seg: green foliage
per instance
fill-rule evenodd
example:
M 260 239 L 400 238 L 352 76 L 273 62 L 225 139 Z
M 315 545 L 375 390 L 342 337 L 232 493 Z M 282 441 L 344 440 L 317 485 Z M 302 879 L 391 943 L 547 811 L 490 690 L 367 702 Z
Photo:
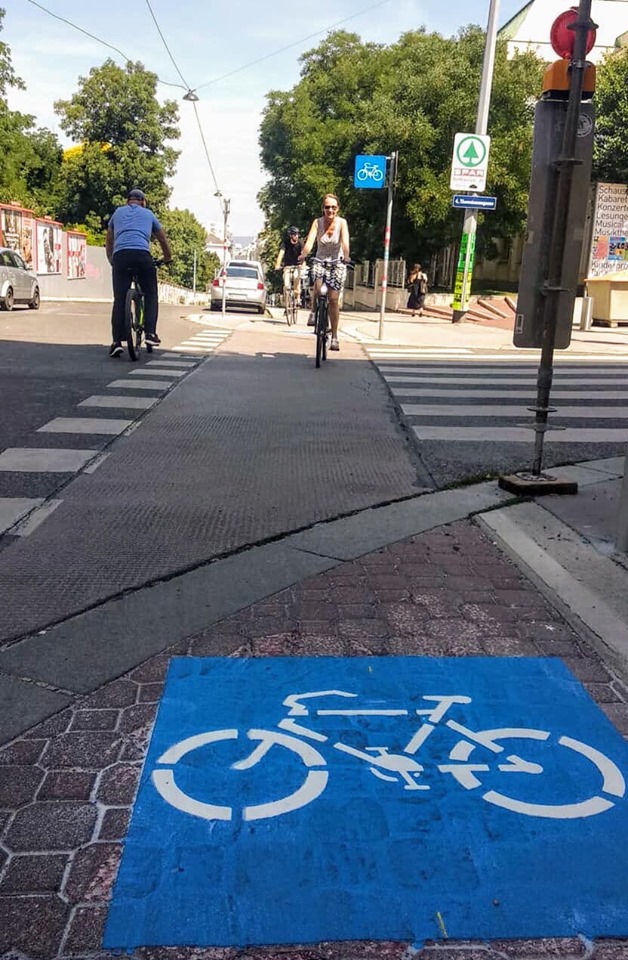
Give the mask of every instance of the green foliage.
M 6 43 L 0 42 L 0 201 L 16 201 L 42 215 L 55 215 L 58 172 L 60 167 L 62 151 L 55 135 L 46 129 L 35 129 L 33 116 L 9 109 L 6 94 L 10 88 L 25 89 L 25 84 L 15 73 L 12 66 L 10 49 Z M 0 8 L 0 32 L 2 29 L 5 11 Z
M 628 50 L 608 54 L 598 69 L 595 100 L 597 116 L 594 146 L 594 179 L 607 182 L 628 183 Z
M 156 97 L 157 76 L 146 70 L 142 64 L 129 62 L 122 68 L 109 59 L 100 67 L 92 69 L 87 77 L 79 78 L 79 89 L 70 100 L 55 102 L 61 128 L 83 148 L 66 152 L 61 171 L 60 214 L 63 219 L 83 222 L 89 213 L 98 216 L 102 227 L 113 209 L 125 200 L 127 191 L 136 185 L 146 192 L 151 207 L 159 216 L 165 208 L 170 191 L 166 181 L 174 173 L 178 153 L 167 143 L 179 137 L 177 104 L 173 100 L 160 104 Z
M 397 149 L 400 157 L 392 235 L 392 252 L 414 261 L 460 236 L 460 213 L 452 211 L 449 178 L 454 133 L 474 129 L 485 35 L 478 27 L 468 27 L 451 39 L 422 30 L 406 33 L 392 45 L 363 44 L 357 35 L 342 31 L 331 34 L 316 48 L 302 56 L 301 79 L 289 92 L 269 92 L 260 133 L 261 159 L 271 178 L 258 197 L 272 230 L 283 230 L 292 221 L 307 230 L 313 217 L 320 215 L 320 198 L 326 190 L 338 194 L 352 233 L 352 252 L 357 258 L 381 255 L 387 191 L 360 191 L 353 188 L 353 167 L 355 154 L 388 154 Z M 542 65 L 533 54 L 521 54 L 508 61 L 505 42 L 498 43 L 489 129 L 493 139 L 487 191 L 498 197 L 498 211 L 489 219 L 492 236 L 510 236 L 521 229 L 526 215 L 531 153 L 533 105 L 540 88 Z
M 203 226 L 189 210 L 174 209 L 165 211 L 160 220 L 168 238 L 173 254 L 173 262 L 162 275 L 164 279 L 192 290 L 194 273 L 194 253 L 197 257 L 196 274 L 196 290 L 201 291 L 206 290 L 220 264 L 219 259 L 215 253 L 206 253 L 205 248 L 206 231 Z

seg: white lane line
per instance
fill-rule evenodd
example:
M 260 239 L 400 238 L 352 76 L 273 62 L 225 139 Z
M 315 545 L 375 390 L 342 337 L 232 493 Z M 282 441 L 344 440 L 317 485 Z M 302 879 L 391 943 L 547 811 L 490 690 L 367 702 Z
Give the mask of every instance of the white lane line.
M 507 417 L 525 418 L 531 413 L 525 406 L 517 404 L 487 405 L 428 404 L 401 404 L 401 410 L 409 416 L 432 417 L 450 417 L 463 418 L 486 417 L 492 418 Z M 553 418 L 604 419 L 628 419 L 628 407 L 601 407 L 567 406 L 558 408 Z
M 539 354 L 537 350 L 532 354 L 526 354 L 522 356 L 515 354 L 484 354 L 476 353 L 458 358 L 461 364 L 467 365 L 478 360 L 486 360 L 516 363 L 535 363 L 538 367 L 539 359 Z M 614 365 L 628 361 L 628 353 L 622 353 L 611 356 L 603 354 L 574 354 L 557 358 L 556 364 L 564 363 L 568 365 L 582 363 L 597 363 Z M 368 350 L 370 359 L 380 359 L 393 364 L 398 357 L 399 364 L 410 363 L 414 358 L 405 354 L 388 353 L 377 356 Z M 426 360 L 437 360 L 441 355 L 445 361 L 449 358 L 449 351 L 440 351 L 432 357 L 425 357 Z M 417 354 L 416 359 L 421 359 Z
M 397 357 L 401 358 L 418 359 L 424 358 L 429 359 L 437 359 L 441 357 L 452 357 L 465 359 L 465 356 L 472 356 L 472 350 L 454 348 L 445 350 L 439 349 L 421 348 L 423 349 L 388 350 L 384 349 L 375 350 L 373 349 L 368 351 L 371 359 L 388 359 L 392 360 Z
M 82 449 L 9 448 L 0 453 L 0 471 L 6 472 L 57 473 L 73 473 L 80 469 L 100 451 L 92 449 Z
M 205 356 L 210 354 L 214 352 L 213 348 L 208 348 L 197 346 L 190 347 L 188 344 L 186 347 L 181 347 L 182 351 L 184 349 L 188 352 L 192 351 L 200 356 Z M 174 349 L 177 350 L 176 346 Z
M 195 361 L 175 360 L 151 360 L 146 364 L 149 366 L 164 368 L 169 368 L 181 370 L 186 370 L 192 368 L 196 365 Z
M 202 348 L 214 349 L 219 345 L 212 342 L 194 341 L 184 341 L 181 345 L 181 347 L 193 349 Z
M 134 421 L 126 419 L 86 418 L 69 418 L 59 417 L 53 419 L 38 429 L 36 432 L 52 433 L 95 434 L 117 435 L 124 431 Z
M 15 527 L 11 532 L 13 535 L 23 537 L 31 534 L 62 504 L 63 500 L 49 500 L 45 502 L 29 516 Z
M 130 371 L 129 376 L 150 377 L 154 378 L 157 374 L 161 377 L 169 377 L 174 380 L 184 375 L 185 370 L 167 369 L 161 369 L 157 371 L 153 371 L 145 369 L 138 369 Z
M 172 352 L 168 352 L 164 353 L 159 353 L 158 355 L 160 359 L 167 360 L 187 361 L 191 361 L 195 366 L 197 363 L 197 358 L 190 356 L 183 356 L 178 353 Z M 177 350 L 181 348 L 179 348 L 172 348 Z
M 131 396 L 127 397 L 119 396 L 114 396 L 92 395 L 79 403 L 78 407 L 93 407 L 120 408 L 144 410 L 153 406 L 159 399 L 155 397 Z
M 388 384 L 405 383 L 428 384 L 434 387 L 441 384 L 456 384 L 461 392 L 464 392 L 466 385 L 493 387 L 510 384 L 519 387 L 536 385 L 536 378 L 527 377 L 507 378 L 496 378 L 488 375 L 484 377 L 439 376 L 436 380 L 433 376 L 411 377 L 388 376 L 384 378 Z M 627 386 L 626 379 L 565 377 L 558 376 L 554 378 L 554 387 L 569 386 L 581 386 L 585 391 L 591 386 Z
M 4 532 L 15 524 L 22 517 L 39 506 L 44 502 L 43 498 L 16 498 L 4 497 L 0 499 L 0 534 Z
M 461 400 L 471 398 L 535 399 L 534 389 L 526 390 L 508 389 L 506 386 L 503 390 L 481 389 L 441 389 L 392 386 L 391 389 L 395 397 L 457 398 Z M 605 400 L 628 400 L 628 391 L 586 390 L 564 390 L 553 388 L 551 395 L 552 400 L 561 399 L 582 400 L 587 402 Z M 591 382 L 587 381 L 586 387 L 590 387 Z
M 419 440 L 433 440 L 457 442 L 519 442 L 534 443 L 534 430 L 523 427 L 495 427 L 463 425 L 454 427 L 416 425 L 412 428 Z M 610 428 L 588 429 L 569 428 L 564 430 L 550 430 L 545 435 L 547 443 L 603 443 L 607 442 L 626 443 L 628 439 L 628 429 L 614 429 Z
M 107 388 L 121 389 L 121 388 L 159 391 L 168 389 L 173 385 L 171 381 L 156 380 L 146 381 L 139 380 L 134 381 L 118 379 L 107 384 Z

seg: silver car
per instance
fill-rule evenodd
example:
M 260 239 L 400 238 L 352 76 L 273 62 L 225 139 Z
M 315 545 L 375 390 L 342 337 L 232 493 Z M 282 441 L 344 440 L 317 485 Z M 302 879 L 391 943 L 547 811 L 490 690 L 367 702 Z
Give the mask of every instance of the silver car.
M 212 284 L 211 289 L 210 301 L 212 310 L 220 310 L 222 305 L 224 285 L 226 293 L 226 306 L 253 307 L 260 313 L 264 314 L 266 307 L 266 290 L 262 265 L 256 261 L 232 260 L 226 265 L 226 280 L 225 276 L 225 268 L 221 268 L 220 272 Z
M 29 270 L 19 253 L 6 247 L 0 247 L 0 309 L 10 311 L 16 303 L 27 304 L 30 309 L 39 309 L 40 303 L 40 290 L 37 276 L 33 271 Z

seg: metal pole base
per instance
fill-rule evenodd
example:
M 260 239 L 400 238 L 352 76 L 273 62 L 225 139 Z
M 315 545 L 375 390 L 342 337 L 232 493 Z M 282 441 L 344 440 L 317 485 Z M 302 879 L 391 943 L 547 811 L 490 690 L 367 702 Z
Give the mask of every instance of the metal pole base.
M 538 496 L 554 494 L 565 495 L 574 495 L 578 493 L 578 484 L 574 481 L 563 480 L 544 473 L 536 474 L 525 472 L 499 477 L 497 486 L 506 491 L 517 495 L 532 496 Z
M 451 323 L 458 323 L 463 322 L 465 318 L 468 311 L 466 309 L 465 311 L 459 310 L 454 310 Z

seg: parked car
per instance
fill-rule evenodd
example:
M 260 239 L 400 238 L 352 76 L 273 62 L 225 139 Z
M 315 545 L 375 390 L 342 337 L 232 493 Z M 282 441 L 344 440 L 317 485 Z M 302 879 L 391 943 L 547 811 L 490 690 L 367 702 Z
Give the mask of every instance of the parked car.
M 223 285 L 226 285 L 226 306 L 253 307 L 260 313 L 265 313 L 267 296 L 262 265 L 258 261 L 232 260 L 227 265 L 225 278 L 225 268 L 221 268 L 219 273 L 212 283 L 210 304 L 212 310 L 221 310 L 223 294 Z
M 10 248 L 0 247 L 0 310 L 12 310 L 15 303 L 25 303 L 32 309 L 39 309 L 40 303 L 40 292 L 37 274 L 28 269 L 20 254 Z

